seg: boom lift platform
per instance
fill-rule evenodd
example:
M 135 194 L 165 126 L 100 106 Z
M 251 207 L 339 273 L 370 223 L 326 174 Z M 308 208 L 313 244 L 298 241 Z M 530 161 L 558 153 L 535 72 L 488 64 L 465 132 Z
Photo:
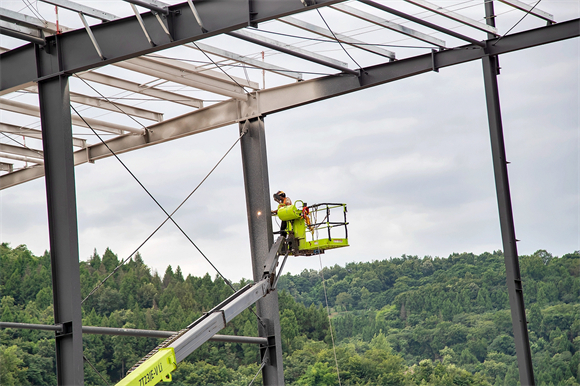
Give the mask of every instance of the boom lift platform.
M 246 285 L 184 329 L 164 341 L 132 367 L 124 378 L 115 386 L 153 386 L 160 382 L 171 382 L 171 374 L 180 362 L 221 330 L 236 316 L 260 299 L 276 289 L 280 274 L 276 272 L 280 255 L 284 257 L 279 272 L 283 270 L 288 255 L 300 256 L 319 254 L 328 249 L 348 246 L 346 214 L 346 204 L 335 204 L 327 203 L 308 206 L 299 200 L 296 204 L 279 208 L 277 216 L 287 223 L 286 236 L 280 235 L 268 253 L 261 280 L 256 283 Z M 330 221 L 331 210 L 341 208 L 343 221 Z M 331 229 L 344 227 L 344 238 L 331 238 Z M 315 238 L 321 230 L 325 231 L 322 239 Z M 317 217 L 323 217 L 320 222 Z
M 299 256 L 307 256 L 324 253 L 325 250 L 349 246 L 348 243 L 348 237 L 347 222 L 346 218 L 347 208 L 346 204 L 332 203 L 325 203 L 309 205 L 299 200 L 294 203 L 295 204 L 277 208 L 277 217 L 282 221 L 286 221 L 286 228 L 284 231 L 288 233 L 288 251 L 290 255 Z M 335 238 L 337 231 L 341 231 L 340 238 Z M 335 221 L 331 221 L 331 214 L 335 215 Z M 338 213 L 340 220 L 336 219 Z

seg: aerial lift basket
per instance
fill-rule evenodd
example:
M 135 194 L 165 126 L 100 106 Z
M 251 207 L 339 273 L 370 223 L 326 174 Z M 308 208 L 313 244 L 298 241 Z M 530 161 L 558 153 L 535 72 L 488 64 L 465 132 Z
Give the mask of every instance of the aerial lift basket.
M 290 255 L 299 256 L 306 256 L 324 253 L 325 250 L 349 246 L 348 243 L 348 231 L 347 227 L 348 223 L 346 219 L 347 208 L 346 204 L 336 203 L 322 203 L 309 206 L 305 203 L 299 200 L 292 205 L 281 207 L 277 210 L 277 215 L 280 220 L 286 222 L 286 230 L 289 241 L 288 246 Z

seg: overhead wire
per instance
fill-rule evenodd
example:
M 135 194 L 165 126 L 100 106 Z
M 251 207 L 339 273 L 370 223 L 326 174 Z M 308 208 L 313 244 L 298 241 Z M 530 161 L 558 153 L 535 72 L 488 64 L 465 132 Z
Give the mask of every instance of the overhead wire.
M 33 149 L 29 147 L 15 139 L 11 137 L 7 134 L 3 132 L 0 132 L 2 134 L 7 138 L 11 140 L 21 146 L 26 149 L 34 152 L 41 156 L 43 156 L 43 154 L 39 151 L 35 149 Z
M 332 323 L 326 288 L 322 262 L 321 253 L 319 253 L 320 274 L 322 278 L 322 281 L 325 299 L 326 305 L 327 315 L 329 323 L 329 328 L 333 347 L 333 351 L 335 362 L 336 369 L 339 385 L 341 386 L 341 380 L 340 376 L 338 360 L 337 359 L 336 348 L 333 331 L 333 327 Z M 318 229 L 317 232 L 317 239 L 318 237 Z
M 519 21 L 515 23 L 512 27 L 495 42 L 494 42 L 493 46 L 494 46 L 500 41 L 510 32 L 527 16 L 529 15 L 542 0 L 538 0 L 534 5 L 534 6 L 529 9 Z
M 326 26 L 328 30 L 333 36 L 343 50 L 352 61 L 357 65 L 359 69 L 362 69 L 362 67 L 348 52 L 345 48 L 342 43 L 337 37 L 328 24 L 322 14 L 318 8 L 316 8 L 316 10 L 318 14 Z
M 311 45 L 321 43 L 338 43 L 342 45 L 340 41 L 327 39 L 310 37 L 290 34 L 261 29 L 254 29 L 257 31 L 282 36 L 301 39 L 308 41 L 317 42 Z M 393 45 L 382 43 L 370 43 L 361 42 L 353 45 L 360 46 L 369 46 L 388 47 L 411 48 L 421 48 L 430 49 L 433 47 L 421 46 Z M 377 30 L 381 30 L 381 28 L 377 28 Z
M 208 54 L 197 45 L 195 41 L 191 43 L 200 51 L 219 69 L 226 75 L 235 83 L 247 93 L 247 91 L 244 86 L 240 85 L 237 81 L 212 59 L 211 58 Z
M 104 279 L 89 293 L 81 303 L 82 304 L 103 285 L 105 281 L 109 278 L 127 261 L 170 219 L 174 224 L 197 250 L 205 259 L 231 289 L 235 291 L 235 289 L 231 283 L 217 268 L 201 250 L 189 236 L 177 223 L 172 217 L 175 213 L 193 194 L 217 167 L 221 162 L 233 148 L 245 133 L 243 132 L 233 145 L 228 150 L 226 153 L 211 170 L 206 176 L 170 215 L 165 209 L 118 156 L 99 135 L 84 119 L 71 104 L 71 107 L 83 120 L 113 155 L 144 190 L 149 196 L 165 214 L 167 217 L 155 230 L 152 234 L 150 234 L 147 238 L 129 257 L 125 259 Z

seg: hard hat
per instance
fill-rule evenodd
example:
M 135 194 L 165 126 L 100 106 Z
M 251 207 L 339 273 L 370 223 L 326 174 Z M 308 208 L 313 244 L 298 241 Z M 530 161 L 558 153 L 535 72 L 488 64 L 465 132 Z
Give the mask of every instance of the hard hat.
M 281 203 L 286 196 L 284 192 L 282 191 L 277 191 L 273 196 L 274 200 Z

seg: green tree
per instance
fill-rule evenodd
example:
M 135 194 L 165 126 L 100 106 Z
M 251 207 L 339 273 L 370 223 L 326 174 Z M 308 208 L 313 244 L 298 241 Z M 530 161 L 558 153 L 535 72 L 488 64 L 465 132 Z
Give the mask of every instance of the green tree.
M 24 362 L 22 358 L 24 354 L 22 350 L 18 346 L 14 345 L 9 347 L 1 345 L 0 348 L 0 384 L 4 386 L 16 386 L 26 384 L 26 376 L 27 368 L 23 366 Z

